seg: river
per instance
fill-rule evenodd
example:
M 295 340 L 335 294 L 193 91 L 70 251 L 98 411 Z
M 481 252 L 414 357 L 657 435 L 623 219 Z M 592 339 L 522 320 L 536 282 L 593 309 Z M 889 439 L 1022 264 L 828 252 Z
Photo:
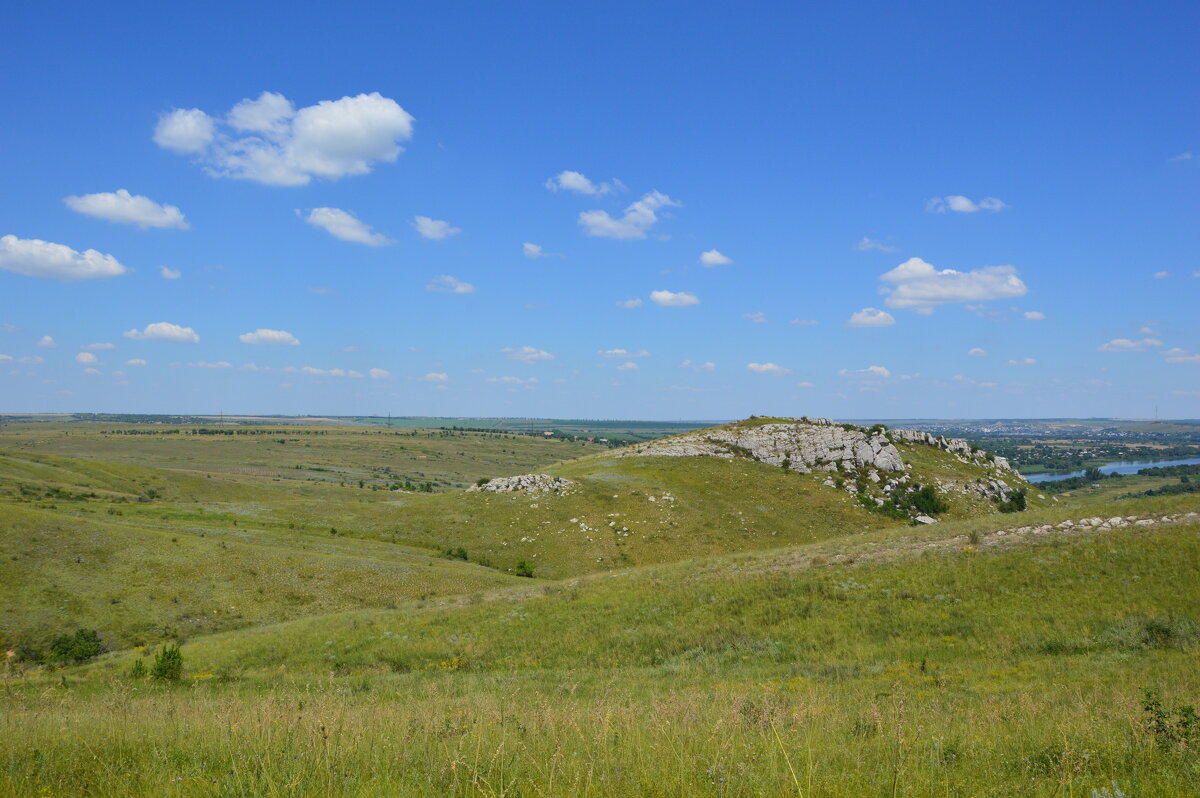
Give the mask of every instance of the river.
M 1134 474 L 1141 469 L 1153 467 L 1161 467 L 1179 465 L 1193 465 L 1200 464 L 1200 458 L 1186 458 L 1181 459 L 1150 461 L 1116 461 L 1099 466 L 1099 470 L 1106 475 L 1115 472 L 1122 474 Z M 1042 473 L 1027 475 L 1023 475 L 1031 483 L 1036 483 L 1070 478 L 1085 475 L 1085 469 L 1062 473 Z

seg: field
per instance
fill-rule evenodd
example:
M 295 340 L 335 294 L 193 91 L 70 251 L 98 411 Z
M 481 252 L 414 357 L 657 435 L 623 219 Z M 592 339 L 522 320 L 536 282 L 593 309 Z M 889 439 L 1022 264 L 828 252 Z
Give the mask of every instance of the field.
M 627 458 L 601 445 L 505 434 L 401 428 L 303 426 L 251 434 L 193 434 L 204 425 L 141 425 L 56 422 L 6 425 L 0 433 L 0 635 L 11 648 L 0 705 L 0 792 L 16 795 L 878 795 L 1146 796 L 1194 794 L 1200 779 L 1200 724 L 1184 709 L 1200 697 L 1200 494 L 1121 498 L 1178 480 L 1144 476 L 1052 497 L 1030 491 L 1028 511 L 1009 514 L 952 489 L 940 523 L 918 527 L 868 511 L 817 474 L 797 474 L 743 459 Z M 985 472 L 932 447 L 900 447 L 923 482 L 970 483 Z M 479 479 L 541 471 L 573 481 L 559 494 L 461 492 Z M 96 629 L 109 652 L 82 663 L 34 663 L 54 636 Z M 175 639 L 182 640 L 183 674 L 178 683 L 138 676 Z M 1110 526 L 1064 522 L 1122 517 Z

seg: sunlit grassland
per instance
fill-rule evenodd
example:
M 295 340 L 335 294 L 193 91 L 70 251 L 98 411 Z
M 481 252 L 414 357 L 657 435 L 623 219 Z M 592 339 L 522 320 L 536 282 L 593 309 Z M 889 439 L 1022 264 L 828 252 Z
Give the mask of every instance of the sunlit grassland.
M 1053 536 L 1008 547 L 911 552 L 895 560 L 780 571 L 774 554 L 643 569 L 466 605 L 357 612 L 208 637 L 185 646 L 190 684 L 170 689 L 123 678 L 131 655 L 9 686 L 2 750 L 8 791 L 101 794 L 115 787 L 134 794 L 261 794 L 762 795 L 1084 795 L 1115 782 L 1130 795 L 1187 795 L 1198 774 L 1194 754 L 1159 747 L 1146 730 L 1139 702 L 1144 688 L 1161 688 L 1168 703 L 1191 700 L 1199 689 L 1195 591 L 1179 589 L 1200 577 L 1200 526 L 1192 522 L 1147 530 Z M 1166 622 L 1166 637 L 1144 636 L 1150 621 Z

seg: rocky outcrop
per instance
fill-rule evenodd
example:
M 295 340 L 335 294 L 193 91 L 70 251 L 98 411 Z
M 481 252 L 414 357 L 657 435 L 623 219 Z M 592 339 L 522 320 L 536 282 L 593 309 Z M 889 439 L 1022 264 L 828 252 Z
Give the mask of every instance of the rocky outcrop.
M 533 494 L 554 493 L 562 493 L 575 484 L 573 481 L 559 477 L 554 477 L 544 474 L 529 474 L 510 477 L 495 478 L 484 483 L 471 486 L 467 488 L 468 492 L 486 491 L 491 492 L 521 492 Z
M 819 470 L 834 471 L 840 466 L 856 469 L 865 468 L 888 472 L 902 471 L 906 467 L 899 452 L 882 431 L 873 432 L 846 425 L 838 425 L 827 419 L 795 419 L 790 421 L 761 424 L 734 425 L 690 433 L 630 447 L 621 452 L 626 456 L 665 456 L 672 457 L 707 456 L 731 459 L 739 456 L 803 473 Z
M 925 431 L 905 429 L 893 429 L 888 432 L 892 439 L 932 446 L 954 454 L 961 461 L 985 466 L 989 465 L 1020 477 L 1005 458 L 972 448 L 968 441 L 963 439 L 935 436 Z

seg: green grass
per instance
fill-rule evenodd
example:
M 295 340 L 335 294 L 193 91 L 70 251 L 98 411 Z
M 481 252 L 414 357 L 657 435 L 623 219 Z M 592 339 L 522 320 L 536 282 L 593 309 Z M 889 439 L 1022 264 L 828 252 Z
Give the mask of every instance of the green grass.
M 1116 787 L 1129 796 L 1190 795 L 1200 783 L 1200 743 L 1159 745 L 1141 705 L 1143 689 L 1157 689 L 1170 709 L 1200 701 L 1200 519 L 1100 532 L 1013 533 L 1086 516 L 1177 516 L 1200 511 L 1197 495 L 1123 499 L 1104 493 L 1032 500 L 1029 512 L 1007 515 L 953 488 L 985 474 L 929 447 L 901 446 L 916 481 L 943 481 L 951 507 L 938 525 L 910 526 L 867 511 L 822 480 L 743 460 L 619 457 L 608 451 L 554 464 L 567 445 L 531 439 L 428 437 L 427 472 L 458 483 L 485 467 L 467 464 L 474 446 L 491 476 L 543 470 L 577 482 L 566 495 L 411 494 L 340 484 L 319 471 L 289 476 L 290 454 L 272 460 L 270 437 L 209 441 L 170 436 L 101 436 L 96 425 L 6 425 L 0 441 L 0 631 L 7 645 L 93 627 L 116 650 L 80 667 L 29 668 L 5 659 L 0 697 L 0 795 L 220 795 L 1081 796 Z M 414 462 L 385 431 L 344 428 L 348 437 L 277 448 L 319 467 L 346 470 Z M 176 635 L 183 637 L 184 677 L 177 686 L 129 676 L 132 667 Z M 508 573 L 522 559 L 535 565 L 535 580 Z M 461 545 L 472 562 L 439 556 Z

